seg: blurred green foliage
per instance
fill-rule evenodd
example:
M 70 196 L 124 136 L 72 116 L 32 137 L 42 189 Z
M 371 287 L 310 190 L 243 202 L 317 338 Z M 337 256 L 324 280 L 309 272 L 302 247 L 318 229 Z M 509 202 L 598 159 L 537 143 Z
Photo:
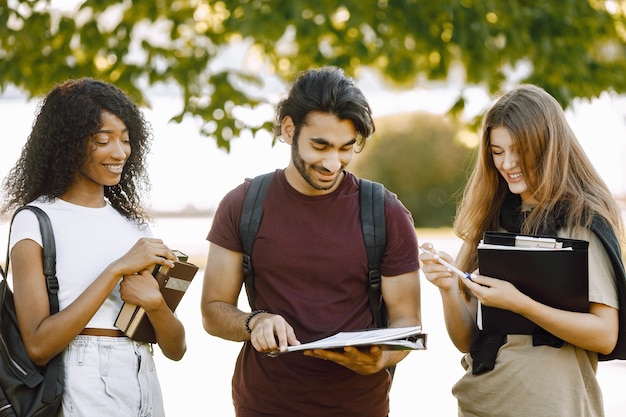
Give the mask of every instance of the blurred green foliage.
M 452 112 L 462 111 L 465 103 L 463 87 L 480 85 L 492 94 L 512 79 L 538 84 L 553 94 L 566 107 L 576 97 L 595 97 L 604 91 L 626 92 L 626 22 L 622 1 L 612 0 L 436 0 L 294 0 L 158 0 L 152 1 L 84 0 L 68 11 L 52 8 L 51 0 L 0 0 L 0 92 L 13 85 L 33 96 L 47 92 L 52 85 L 67 78 L 89 76 L 113 82 L 145 105 L 144 90 L 152 85 L 173 85 L 185 104 L 172 118 L 177 121 L 188 115 L 202 119 L 201 131 L 224 148 L 245 129 L 254 132 L 271 129 L 271 121 L 254 121 L 237 114 L 236 108 L 252 109 L 269 99 L 258 92 L 269 74 L 285 83 L 303 69 L 325 65 L 339 66 L 356 79 L 363 68 L 373 69 L 394 87 L 409 88 L 434 80 L 456 82 L 461 87 Z M 244 62 L 225 62 L 218 60 L 233 42 L 245 45 L 248 53 Z M 57 6 L 71 2 L 55 1 Z
M 456 209 L 456 205 L 475 158 L 475 147 L 461 141 L 463 131 L 448 117 L 420 112 L 381 117 L 376 119 L 376 132 L 368 142 L 361 153 L 356 155 L 350 168 L 357 176 L 381 182 L 391 191 L 397 194 L 399 198 L 412 213 L 416 227 L 451 227 Z

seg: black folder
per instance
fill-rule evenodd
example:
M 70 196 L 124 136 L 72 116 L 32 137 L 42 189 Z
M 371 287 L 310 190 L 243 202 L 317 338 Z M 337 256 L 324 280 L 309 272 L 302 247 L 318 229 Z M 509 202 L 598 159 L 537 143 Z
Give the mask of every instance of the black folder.
M 521 235 L 504 232 L 485 232 L 483 242 L 487 244 L 503 245 L 511 248 L 478 248 L 479 272 L 483 275 L 508 281 L 514 284 L 518 290 L 539 302 L 559 309 L 580 312 L 589 312 L 588 292 L 588 241 L 553 237 L 557 242 L 561 242 L 564 248 L 571 248 L 571 250 L 546 249 L 542 250 L 521 250 L 515 247 L 516 237 Z M 482 329 L 487 333 L 510 334 L 534 334 L 540 327 L 522 316 L 510 311 L 481 305 Z

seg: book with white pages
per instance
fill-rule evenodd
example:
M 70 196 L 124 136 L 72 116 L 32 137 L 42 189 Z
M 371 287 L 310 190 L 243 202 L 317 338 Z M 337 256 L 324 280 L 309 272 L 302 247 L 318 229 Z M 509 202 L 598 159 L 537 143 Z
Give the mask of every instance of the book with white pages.
M 558 309 L 581 312 L 588 311 L 588 241 L 556 237 L 536 236 L 490 231 L 485 233 L 483 240 L 478 247 L 479 274 L 511 282 L 518 290 L 539 302 Z M 524 317 L 510 311 L 481 305 L 479 312 L 479 324 L 486 333 L 509 334 L 533 334 L 539 326 Z
M 402 350 L 422 350 L 426 349 L 426 334 L 422 332 L 421 326 L 411 326 L 409 327 L 387 328 L 379 328 L 351 331 L 340 332 L 328 337 L 314 341 L 298 345 L 288 346 L 285 352 L 272 352 L 269 356 L 277 356 L 281 354 L 292 352 L 315 349 L 339 349 L 348 346 L 363 347 L 377 345 L 387 349 Z

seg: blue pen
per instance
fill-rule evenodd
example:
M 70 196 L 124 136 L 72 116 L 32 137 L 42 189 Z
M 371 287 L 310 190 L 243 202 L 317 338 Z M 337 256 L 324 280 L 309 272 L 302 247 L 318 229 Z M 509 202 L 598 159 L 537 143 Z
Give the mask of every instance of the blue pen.
M 424 252 L 432 254 L 436 256 L 437 262 L 445 266 L 458 275 L 463 278 L 470 279 L 468 280 L 473 281 L 470 273 L 462 271 L 451 264 L 443 260 L 439 255 L 435 253 L 430 250 L 426 249 L 421 246 L 418 247 Z

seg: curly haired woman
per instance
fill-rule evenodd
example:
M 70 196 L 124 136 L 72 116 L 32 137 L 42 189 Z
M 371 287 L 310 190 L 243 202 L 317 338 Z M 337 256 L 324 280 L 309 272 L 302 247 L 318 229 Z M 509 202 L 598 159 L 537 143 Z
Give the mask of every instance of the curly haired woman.
M 18 161 L 3 182 L 4 202 L 0 214 L 7 214 L 27 203 L 41 208 L 50 216 L 56 241 L 59 313 L 51 315 L 42 264 L 42 245 L 37 218 L 30 211 L 22 211 L 15 216 L 10 240 L 14 295 L 20 330 L 29 355 L 35 363 L 43 365 L 62 352 L 65 377 L 61 414 L 68 416 L 116 415 L 121 416 L 164 416 L 161 391 L 153 360 L 151 345 L 131 340 L 113 325 L 124 301 L 143 306 L 154 327 L 158 344 L 165 356 L 173 360 L 181 360 L 186 350 L 184 327 L 167 306 L 148 268 L 155 264 L 172 266 L 176 255 L 160 240 L 153 237 L 140 201 L 141 195 L 149 186 L 145 162 L 151 138 L 148 125 L 134 102 L 115 86 L 98 80 L 83 78 L 64 82 L 54 87 L 42 102 L 27 142 Z

